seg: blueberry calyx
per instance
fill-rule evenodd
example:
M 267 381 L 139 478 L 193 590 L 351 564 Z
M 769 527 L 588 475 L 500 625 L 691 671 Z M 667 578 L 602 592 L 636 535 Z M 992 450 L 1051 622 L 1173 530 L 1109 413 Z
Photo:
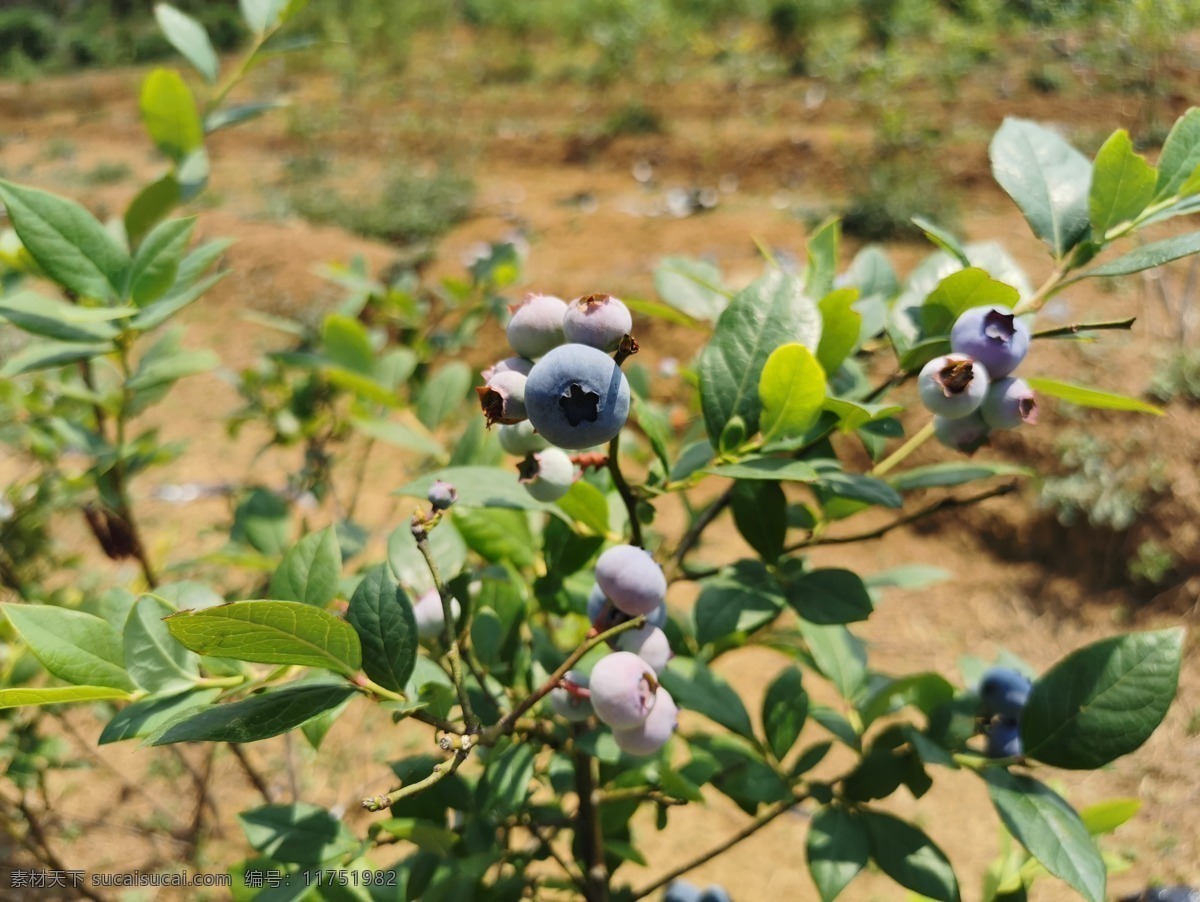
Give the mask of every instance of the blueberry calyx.
M 599 404 L 600 398 L 597 393 L 588 391 L 578 383 L 571 383 L 566 393 L 561 396 L 558 403 L 569 424 L 573 427 L 580 425 L 583 421 L 596 422 L 599 415 Z
M 983 325 L 983 332 L 986 337 L 1000 341 L 1006 345 L 1010 342 L 1016 332 L 1015 317 L 1012 313 L 1005 314 L 997 310 L 991 310 L 984 316 Z
M 938 380 L 942 387 L 947 398 L 965 391 L 974 378 L 973 361 L 969 360 L 950 361 L 938 372 Z

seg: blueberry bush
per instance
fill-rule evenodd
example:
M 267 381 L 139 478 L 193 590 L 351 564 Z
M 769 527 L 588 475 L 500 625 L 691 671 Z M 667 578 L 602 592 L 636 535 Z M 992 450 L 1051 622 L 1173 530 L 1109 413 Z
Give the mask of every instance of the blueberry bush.
M 224 75 L 203 27 L 168 4 L 156 7 L 162 31 L 203 79 L 200 99 L 176 69 L 155 69 L 142 84 L 141 116 L 168 169 L 107 226 L 74 201 L 4 180 L 0 193 L 12 229 L 2 239 L 0 437 L 24 468 L 4 489 L 0 703 L 14 762 L 6 777 L 21 792 L 58 763 L 40 728 L 46 706 L 85 703 L 105 718 L 100 743 L 242 745 L 296 731 L 315 748 L 350 705 L 373 705 L 428 730 L 427 752 L 396 759 L 361 806 L 378 815 L 364 835 L 312 803 L 267 803 L 239 814 L 250 854 L 230 866 L 240 899 L 508 899 L 561 896 L 600 900 L 729 898 L 678 878 L 798 807 L 809 815 L 795 835 L 821 899 L 834 900 L 870 864 L 919 897 L 1015 899 L 1047 873 L 1092 902 L 1104 900 L 1108 867 L 1094 839 L 1133 815 L 1136 806 L 1109 804 L 1076 812 L 1050 784 L 1054 769 L 1096 769 L 1137 750 L 1165 717 L 1178 681 L 1183 630 L 1128 633 L 1077 650 L 1040 675 L 1009 658 L 956 675 L 879 672 L 855 631 L 888 585 L 913 587 L 929 577 L 919 566 L 871 576 L 810 563 L 811 549 L 875 539 L 927 516 L 1009 493 L 1023 466 L 974 456 L 995 430 L 1032 428 L 1039 395 L 1142 415 L 1160 413 L 1146 402 L 1035 375 L 1054 344 L 1133 327 L 1132 319 L 1040 328 L 1036 316 L 1046 302 L 1079 280 L 1125 276 L 1200 251 L 1200 232 L 1127 246 L 1143 227 L 1200 210 L 1200 110 L 1180 117 L 1153 167 L 1118 130 L 1090 161 L 1049 128 L 1008 119 L 990 143 L 992 170 L 1050 256 L 1049 273 L 1037 288 L 997 243 L 965 244 L 932 222 L 917 222 L 938 249 L 901 281 L 879 248 L 866 247 L 839 273 L 839 223 L 815 229 L 798 271 L 767 257 L 762 276 L 736 291 L 708 264 L 675 258 L 657 273 L 658 301 L 626 301 L 581 285 L 579 299 L 504 296 L 521 278 L 516 246 L 495 244 L 460 278 L 429 285 L 407 270 L 378 282 L 360 262 L 327 272 L 345 299 L 315 321 L 268 320 L 288 342 L 236 378 L 245 405 L 229 418 L 231 434 L 255 423 L 268 445 L 304 449 L 285 487 L 234 485 L 226 550 L 199 562 L 154 560 L 129 485 L 185 451 L 139 423 L 183 379 L 218 365 L 214 350 L 186 348 L 175 318 L 220 280 L 225 241 L 192 242 L 197 218 L 172 215 L 208 185 L 207 135 L 271 110 L 273 100 L 230 106 L 229 93 L 261 59 L 288 49 L 279 32 L 303 2 L 241 0 L 252 45 Z M 903 788 L 919 799 L 946 770 L 968 771 L 984 783 L 1009 843 L 979 893 L 961 891 L 951 861 L 924 831 L 879 804 Z M 644 862 L 630 819 L 647 807 L 664 829 L 676 807 L 700 802 L 710 787 L 746 812 L 744 828 L 640 886 L 621 878 L 624 861 Z M 675 378 L 691 416 L 673 423 L 633 359 L 639 321 L 653 316 L 708 336 Z M 371 557 L 375 531 L 356 517 L 367 456 L 378 442 L 402 448 L 421 476 L 391 488 L 413 514 L 389 525 L 386 560 Z M 754 713 L 712 666 L 722 655 L 752 643 L 788 661 Z M 105 557 L 138 562 L 136 582 L 115 586 L 54 539 L 55 523 L 79 510 Z M 720 567 L 704 563 L 704 541 L 727 515 L 751 554 Z M 486 346 L 495 364 L 477 375 L 462 359 L 490 323 L 506 325 L 508 346 Z M 685 498 L 689 520 L 678 536 L 660 528 L 655 512 L 671 495 Z M 999 478 L 1007 481 L 914 508 L 909 494 Z M 698 583 L 698 601 L 688 613 L 665 605 L 671 583 Z M 911 452 L 934 437 L 945 446 L 943 463 L 905 467 Z M 248 871 L 279 870 L 285 883 L 255 893 Z M 809 699 L 815 683 L 831 686 L 834 705 Z M 878 509 L 895 512 L 860 529 L 850 522 Z M 828 755 L 849 765 L 831 775 L 819 766 Z M 63 587 L 89 567 L 82 593 Z

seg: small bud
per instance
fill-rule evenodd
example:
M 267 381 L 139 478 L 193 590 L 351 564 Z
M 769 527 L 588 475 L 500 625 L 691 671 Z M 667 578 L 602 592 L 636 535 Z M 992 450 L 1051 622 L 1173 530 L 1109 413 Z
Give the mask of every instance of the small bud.
M 435 509 L 446 510 L 456 502 L 458 497 L 456 488 L 451 484 L 441 480 L 435 480 L 428 492 L 428 499 Z

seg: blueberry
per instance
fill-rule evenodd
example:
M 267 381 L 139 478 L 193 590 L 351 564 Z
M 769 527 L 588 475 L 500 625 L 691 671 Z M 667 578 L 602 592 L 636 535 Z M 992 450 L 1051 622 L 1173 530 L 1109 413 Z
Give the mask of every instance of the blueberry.
M 501 426 L 499 432 L 499 439 L 501 447 L 510 454 L 517 456 L 523 456 L 529 453 L 540 451 L 548 447 L 549 443 L 541 436 L 537 434 L 532 424 L 526 419 L 514 424 L 506 424 Z
M 518 467 L 519 479 L 531 496 L 540 501 L 547 502 L 555 501 L 567 493 L 576 478 L 574 464 L 567 453 L 557 448 L 548 448 L 545 450 L 527 455 Z
M 427 639 L 439 637 L 443 631 L 444 615 L 440 596 L 435 588 L 421 596 L 413 605 L 413 610 L 419 637 L 423 639 Z M 456 621 L 460 614 L 460 606 L 457 599 L 451 598 L 451 614 Z
M 1034 393 L 1025 380 L 1013 377 L 1006 377 L 994 382 L 990 385 L 979 412 L 986 423 L 993 429 L 1013 429 L 1023 424 L 1036 424 L 1038 417 L 1038 407 Z
M 639 628 L 625 631 L 615 638 L 615 647 L 620 650 L 634 653 L 653 668 L 656 674 L 661 673 L 665 668 L 672 654 L 668 638 L 662 629 L 648 623 Z
M 524 398 L 530 419 L 537 431 L 552 444 L 566 449 L 582 449 L 606 443 L 617 435 L 627 420 L 630 402 L 630 389 L 625 377 L 612 358 L 601 351 L 584 345 L 572 343 L 556 347 L 536 363 L 529 375 Z
M 718 885 L 710 885 L 701 894 L 698 902 L 731 902 L 731 898 L 727 891 L 722 887 Z
M 527 377 L 515 371 L 501 371 L 492 376 L 485 386 L 476 388 L 481 407 L 487 419 L 488 427 L 495 423 L 514 424 L 526 419 L 527 413 L 526 403 Z
M 632 332 L 632 317 L 628 307 L 620 300 L 608 294 L 592 294 L 575 299 L 568 304 L 563 320 L 563 332 L 567 341 L 583 344 L 605 351 L 615 350 L 624 336 Z
M 1200 902 L 1200 890 L 1183 885 L 1150 887 L 1136 895 L 1123 898 L 1120 902 Z
M 952 327 L 950 336 L 952 351 L 967 355 L 983 364 L 994 379 L 1008 375 L 1017 368 L 1028 352 L 1030 341 L 1030 332 L 1027 325 L 1015 317 L 1011 309 L 1003 306 L 986 306 L 971 308 L 962 313 Z
M 608 549 L 598 559 L 595 570 L 596 581 L 604 595 L 621 611 L 632 616 L 648 614 L 663 602 L 667 588 L 666 580 L 661 568 L 644 549 L 631 545 L 619 545 Z
M 677 880 L 670 883 L 666 888 L 662 897 L 662 902 L 699 902 L 701 894 L 699 889 L 687 881 Z
M 603 591 L 598 584 L 594 584 L 587 601 L 587 619 L 601 632 L 628 620 L 629 616 L 618 610 L 610 603 L 605 612 L 605 604 L 608 600 Z M 665 627 L 668 616 L 665 604 L 661 603 L 646 615 L 648 624 L 661 629 Z
M 1028 700 L 1031 688 L 1031 681 L 1015 669 L 1004 667 L 993 667 L 985 673 L 980 683 L 978 692 L 983 708 L 987 714 L 994 714 L 1013 719 L 1017 719 Z
M 651 668 L 635 654 L 617 651 L 609 654 L 595 664 L 589 678 L 589 690 L 593 707 L 600 720 L 614 729 L 631 729 L 646 720 L 656 703 L 657 681 Z
M 613 736 L 618 746 L 625 752 L 635 755 L 650 755 L 662 748 L 678 727 L 678 708 L 665 688 L 658 686 L 655 695 L 652 708 L 641 722 L 630 727 L 622 728 L 614 727 Z
M 1023 754 L 1019 724 L 1017 720 L 1010 718 L 1001 718 L 990 725 L 988 729 L 986 753 L 988 757 L 997 758 L 1017 757 Z
M 962 418 L 976 411 L 981 405 L 989 384 L 989 375 L 985 366 L 963 354 L 950 354 L 930 360 L 922 369 L 918 378 L 918 392 L 922 402 L 931 413 L 950 419 Z
M 588 677 L 578 670 L 569 670 L 562 681 L 571 685 L 567 688 L 560 686 L 552 690 L 549 697 L 551 706 L 555 713 L 570 721 L 584 721 L 594 713 L 590 697 L 577 692 L 573 692 L 571 688 L 587 690 L 589 685 Z
M 510 308 L 511 318 L 507 328 L 507 339 L 514 352 L 526 358 L 538 358 L 564 342 L 563 320 L 566 309 L 565 301 L 551 295 L 529 294 L 523 302 Z
M 515 356 L 501 360 L 481 372 L 481 377 L 485 383 L 498 373 L 508 371 L 517 372 L 527 377 L 532 368 L 533 361 L 523 357 Z
M 435 480 L 428 491 L 428 499 L 432 506 L 439 510 L 445 510 L 452 506 L 457 500 L 457 492 L 455 486 L 441 480 Z
M 935 415 L 933 419 L 934 434 L 941 443 L 950 448 L 970 454 L 986 444 L 991 430 L 978 410 L 962 418 L 950 419 Z

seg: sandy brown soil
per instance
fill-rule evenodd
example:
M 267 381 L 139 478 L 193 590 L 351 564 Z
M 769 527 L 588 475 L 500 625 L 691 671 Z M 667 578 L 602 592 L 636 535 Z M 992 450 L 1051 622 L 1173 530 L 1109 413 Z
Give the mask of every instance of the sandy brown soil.
M 306 150 L 295 124 L 311 112 L 336 126 L 316 140 L 333 142 L 336 176 L 344 184 L 365 183 L 389 154 L 436 155 L 465 142 L 480 188 L 474 216 L 443 240 L 432 273 L 456 273 L 471 247 L 520 227 L 532 238 L 527 274 L 530 287 L 567 296 L 600 289 L 630 297 L 651 297 L 653 268 L 664 254 L 710 256 L 736 285 L 750 280 L 762 266 L 751 238 L 801 254 L 805 226 L 775 205 L 781 191 L 807 203 L 826 202 L 844 186 L 847 153 L 869 139 L 870 128 L 848 98 L 807 109 L 804 81 L 742 87 L 716 77 L 654 87 L 654 103 L 669 112 L 666 134 L 623 138 L 579 151 L 580 125 L 600 119 L 628 97 L 572 85 L 471 87 L 432 79 L 436 58 L 416 70 L 398 100 L 380 86 L 345 99 L 329 76 L 302 77 L 268 66 L 257 84 L 289 91 L 294 110 L 220 137 L 213 144 L 215 209 L 200 210 L 199 236 L 237 238 L 225 261 L 234 274 L 185 315 L 188 345 L 216 347 L 230 371 L 247 365 L 280 338 L 239 318 L 244 309 L 286 314 L 309 310 L 336 297 L 313 267 L 363 254 L 373 269 L 388 263 L 393 249 L 298 220 L 268 216 L 287 155 Z M 1004 647 L 1042 669 L 1075 647 L 1119 630 L 1195 623 L 1195 584 L 1149 606 L 1127 589 L 1093 595 L 1086 587 L 1087 558 L 1053 571 L 1014 551 L 1035 514 L 1029 493 L 949 521 L 950 528 L 894 533 L 882 542 L 814 552 L 814 562 L 871 572 L 910 562 L 937 563 L 956 578 L 919 592 L 892 591 L 861 635 L 869 640 L 873 667 L 895 673 L 934 669 L 950 673 L 963 653 L 989 657 Z M 0 157 L 5 175 L 76 196 L 97 210 L 119 211 L 134 190 L 134 180 L 100 188 L 78 177 L 100 163 L 125 163 L 140 177 L 159 167 L 137 127 L 136 88 L 141 72 L 123 71 L 0 86 L 0 118 L 11 124 Z M 170 759 L 127 744 L 86 752 L 101 728 L 85 711 L 71 711 L 69 742 L 111 767 L 56 773 L 49 788 L 54 843 L 68 866 L 97 870 L 164 865 L 180 852 L 153 814 L 177 818 L 194 804 L 188 779 Z M 1130 871 L 1112 879 L 1114 890 L 1130 891 L 1152 880 L 1200 882 L 1200 741 L 1194 736 L 1200 705 L 1200 675 L 1193 632 L 1178 697 L 1163 727 L 1142 750 L 1095 774 L 1054 774 L 1077 806 L 1116 796 L 1140 796 L 1145 808 L 1105 846 L 1130 857 Z M 184 381 L 153 419 L 167 438 L 190 440 L 191 453 L 137 486 L 153 557 L 178 562 L 219 546 L 227 503 L 207 500 L 179 508 L 148 497 L 153 485 L 172 482 L 279 481 L 291 461 L 284 454 L 256 458 L 258 435 L 211 447 L 237 397 L 221 372 Z M 1015 211 L 987 179 L 985 138 L 1005 114 L 1067 122 L 1079 132 L 1134 123 L 1137 109 L 1126 99 L 1001 95 L 996 74 L 966 84 L 959 102 L 944 111 L 965 137 L 940 167 L 954 183 L 973 189 L 962 220 L 968 239 L 999 238 L 1038 282 L 1050 268 Z M 281 800 L 292 795 L 342 811 L 359 832 L 371 821 L 356 800 L 388 787 L 387 761 L 431 742 L 428 730 L 392 726 L 382 714 L 361 704 L 335 726 L 319 756 L 298 741 L 272 740 L 247 749 Z M 1136 334 L 1106 341 L 1104 357 L 1087 348 L 1038 347 L 1028 369 L 1133 393 L 1145 385 L 1168 326 L 1132 281 L 1111 294 L 1086 284 L 1066 294 L 1059 315 L 1143 313 Z M 979 782 L 968 775 L 938 773 L 937 788 L 917 803 L 900 793 L 891 806 L 920 823 L 951 855 L 969 900 L 998 845 L 998 827 Z M 699 869 L 696 880 L 725 883 L 737 898 L 816 899 L 803 862 L 804 818 L 784 817 L 741 847 Z M 624 877 L 638 885 L 745 823 L 745 816 L 715 793 L 706 806 L 673 811 L 667 831 L 655 833 L 651 817 L 637 824 L 650 868 L 629 867 Z M 1114 417 L 1088 421 L 1110 435 L 1136 429 L 1167 456 L 1184 516 L 1197 510 L 1197 409 L 1177 404 L 1160 420 Z M 247 850 L 232 815 L 258 800 L 230 754 L 217 752 L 212 783 L 217 811 L 200 852 L 199 869 L 216 872 Z M 636 214 L 664 187 L 713 185 L 725 174 L 739 184 L 711 213 L 681 219 Z M 362 519 L 382 531 L 398 519 L 390 490 L 404 480 L 405 460 L 384 450 L 372 458 Z M 752 712 L 783 658 L 750 648 L 722 658 L 718 669 L 743 693 Z M 646 361 L 691 355 L 701 337 L 654 323 L 640 331 Z M 1052 404 L 1037 432 L 994 453 L 1046 461 L 1060 417 Z M 845 896 L 855 900 L 898 899 L 901 891 L 876 875 L 865 875 Z M 741 553 L 732 529 L 721 528 L 699 552 L 714 563 Z M 1184 518 L 1181 553 L 1200 557 L 1195 521 Z M 907 244 L 893 249 L 899 269 L 910 269 L 926 248 Z M 639 159 L 653 164 L 657 185 L 645 189 L 629 173 Z M 657 525 L 671 535 L 682 523 L 682 510 L 665 503 Z M 1047 879 L 1032 895 L 1041 901 L 1066 898 L 1062 885 Z M 65 136 L 73 147 L 67 159 L 48 159 L 47 146 Z M 669 600 L 686 611 L 695 587 L 678 583 Z M 940 103 L 932 90 L 911 99 L 929 109 Z M 1003 556 L 987 546 L 996 534 L 1007 536 Z M 945 452 L 929 447 L 916 461 L 940 460 Z M 584 194 L 595 200 L 591 213 L 570 200 Z M 85 543 L 82 529 L 67 523 L 72 542 Z M 189 762 L 202 767 L 202 750 L 187 749 Z

